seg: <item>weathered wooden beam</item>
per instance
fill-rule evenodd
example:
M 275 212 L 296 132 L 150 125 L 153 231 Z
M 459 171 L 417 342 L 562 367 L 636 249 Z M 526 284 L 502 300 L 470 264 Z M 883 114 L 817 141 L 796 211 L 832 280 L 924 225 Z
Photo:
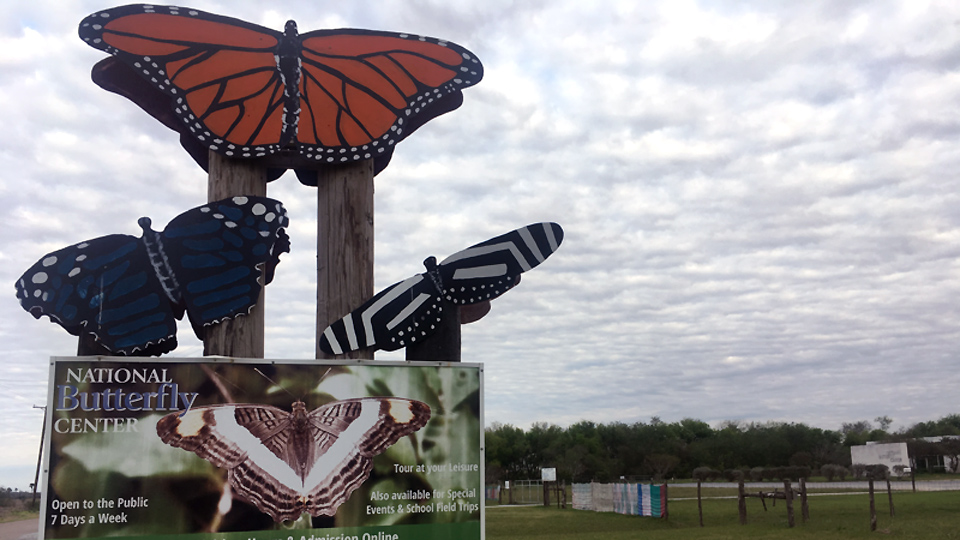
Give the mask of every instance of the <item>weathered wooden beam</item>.
M 317 198 L 318 202 L 317 235 L 317 309 L 315 347 L 315 358 L 335 358 L 319 349 L 319 339 L 326 327 L 358 307 L 373 296 L 374 274 L 373 268 L 374 252 L 374 162 L 369 159 L 341 166 L 326 168 L 317 173 Z M 349 353 L 340 357 L 373 359 L 373 351 L 368 349 Z
M 738 482 L 738 506 L 740 525 L 746 525 L 747 521 L 747 515 L 745 497 L 744 483 L 742 479 Z
M 792 529 L 795 525 L 795 520 L 793 504 L 794 495 L 791 483 L 789 479 L 784 479 L 784 486 L 785 490 L 784 493 L 786 502 L 788 525 Z
M 699 523 L 700 527 L 704 527 L 703 516 L 702 501 L 701 490 L 702 482 L 699 478 L 697 481 L 697 497 L 698 507 Z
M 440 321 L 436 330 L 427 339 L 407 345 L 405 360 L 410 361 L 433 361 L 456 362 L 461 361 L 461 318 L 460 307 L 449 302 L 443 302 L 443 309 L 440 316 Z
M 264 339 L 265 313 L 265 290 L 261 290 L 260 298 L 249 313 L 206 328 L 203 338 L 204 344 L 203 356 L 226 356 L 252 358 L 263 358 L 265 349 Z M 240 160 L 228 158 L 210 150 L 209 160 L 207 200 L 210 202 L 237 196 L 266 196 L 267 170 L 265 166 L 253 160 Z
M 88 332 L 81 332 L 81 334 L 78 338 L 77 356 L 112 356 L 113 354 L 99 343 L 94 335 Z
M 894 504 L 892 494 L 892 489 L 890 481 L 888 476 L 886 479 L 886 485 L 888 494 L 889 504 L 890 516 L 893 517 L 895 516 Z
M 801 506 L 801 510 L 802 522 L 805 523 L 809 518 L 809 510 L 807 492 L 806 484 L 804 478 L 799 478 L 800 488 Z

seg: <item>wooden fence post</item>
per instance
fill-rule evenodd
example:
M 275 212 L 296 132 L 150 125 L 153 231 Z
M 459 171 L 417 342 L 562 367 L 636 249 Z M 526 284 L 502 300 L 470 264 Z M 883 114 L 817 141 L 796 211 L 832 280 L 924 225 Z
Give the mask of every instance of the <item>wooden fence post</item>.
M 892 489 L 889 477 L 886 478 L 886 483 L 888 494 L 890 514 L 891 518 L 895 516 L 894 505 L 892 494 Z
M 875 505 L 874 490 L 874 481 L 872 477 L 868 481 L 869 500 L 870 516 L 870 531 L 872 532 L 876 531 L 877 525 L 877 518 Z
M 801 508 L 801 512 L 802 522 L 805 523 L 809 518 L 809 509 L 808 504 L 807 489 L 804 477 L 799 479 L 800 486 Z
M 669 518 L 669 500 L 668 483 L 664 481 L 663 488 L 663 497 L 662 495 L 663 502 L 663 514 L 662 518 L 666 520 Z
M 738 483 L 738 502 L 739 518 L 741 526 L 747 524 L 747 515 L 745 499 L 744 484 L 742 478 Z
M 792 529 L 795 525 L 795 521 L 793 503 L 793 490 L 789 479 L 784 479 L 785 496 L 788 525 Z
M 697 481 L 697 497 L 698 505 L 699 523 L 700 527 L 704 527 L 702 506 L 701 487 L 702 482 L 699 478 Z

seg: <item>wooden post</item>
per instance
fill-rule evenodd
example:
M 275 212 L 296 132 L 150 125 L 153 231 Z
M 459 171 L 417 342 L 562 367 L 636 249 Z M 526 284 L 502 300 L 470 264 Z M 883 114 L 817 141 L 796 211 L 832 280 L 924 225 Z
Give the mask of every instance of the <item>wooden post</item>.
M 203 354 L 207 357 L 211 355 L 256 358 L 264 358 L 265 293 L 261 289 L 261 295 L 255 306 L 249 313 L 206 328 L 203 340 L 204 346 Z M 209 155 L 207 200 L 210 202 L 236 196 L 266 196 L 267 170 L 265 166 L 255 161 L 230 159 L 210 150 Z
M 804 478 L 799 478 L 800 488 L 801 506 L 801 510 L 802 522 L 805 523 L 809 518 L 809 513 L 807 493 L 806 483 Z
M 738 501 L 739 519 L 741 525 L 746 525 L 747 521 L 747 516 L 745 499 L 744 484 L 742 478 L 738 483 Z
M 88 332 L 81 331 L 81 334 L 78 339 L 78 343 L 77 356 L 113 356 L 111 352 L 100 344 L 96 339 L 94 335 Z
M 666 520 L 669 516 L 669 502 L 668 483 L 664 482 L 663 487 L 663 494 L 662 498 L 663 502 L 663 514 L 662 518 Z
M 911 467 L 911 474 L 912 490 L 915 494 L 916 493 L 916 489 L 915 472 L 916 467 Z
M 320 336 L 326 327 L 358 307 L 374 295 L 373 263 L 374 253 L 374 175 L 373 160 L 369 159 L 346 165 L 322 169 L 317 174 L 318 207 L 317 254 L 317 329 L 315 343 L 316 359 L 335 358 L 322 352 L 319 347 Z M 373 350 L 360 350 L 340 356 L 361 359 L 373 359 Z
M 698 505 L 699 523 L 700 527 L 704 527 L 703 516 L 702 504 L 701 489 L 702 481 L 698 477 L 697 484 L 697 497 Z
M 891 518 L 895 516 L 894 505 L 892 494 L 892 489 L 889 477 L 886 478 L 886 482 L 888 494 L 890 514 Z
M 543 483 L 543 504 L 546 508 L 550 506 L 549 486 L 549 482 L 545 481 Z
M 871 532 L 876 531 L 877 525 L 877 518 L 875 505 L 874 490 L 874 481 L 872 477 L 868 481 L 869 500 L 870 516 L 870 528 Z
M 460 307 L 444 300 L 439 325 L 432 335 L 422 341 L 412 343 L 406 347 L 406 360 L 456 362 L 461 361 L 461 334 Z
M 793 492 L 790 480 L 788 479 L 784 479 L 785 497 L 787 512 L 788 526 L 792 529 L 795 525 L 795 521 L 793 505 Z

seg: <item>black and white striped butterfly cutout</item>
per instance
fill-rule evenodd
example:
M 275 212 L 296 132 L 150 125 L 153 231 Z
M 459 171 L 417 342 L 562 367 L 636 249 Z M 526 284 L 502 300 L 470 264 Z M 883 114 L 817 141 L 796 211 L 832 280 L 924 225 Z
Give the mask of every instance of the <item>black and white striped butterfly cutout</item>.
M 514 286 L 520 274 L 539 265 L 558 248 L 563 238 L 563 230 L 557 223 L 543 222 L 529 225 L 491 239 L 449 256 L 438 264 L 433 256 L 423 261 L 427 271 L 395 284 L 382 291 L 355 310 L 327 327 L 321 336 L 319 348 L 326 353 L 336 355 L 367 348 L 372 348 L 392 351 L 424 339 L 434 331 L 439 323 L 444 301 L 459 305 L 468 305 L 494 299 Z

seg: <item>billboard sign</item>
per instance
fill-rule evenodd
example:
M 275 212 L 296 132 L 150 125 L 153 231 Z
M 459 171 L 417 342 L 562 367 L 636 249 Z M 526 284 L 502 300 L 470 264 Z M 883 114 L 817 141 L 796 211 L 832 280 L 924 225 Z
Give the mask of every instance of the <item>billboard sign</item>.
M 906 467 L 910 467 L 907 445 L 904 441 L 898 443 L 884 443 L 861 445 L 854 445 L 850 447 L 851 455 L 851 463 L 855 464 L 872 465 L 882 464 L 887 466 L 892 473 L 894 467 L 900 465 Z
M 217 358 L 122 361 L 112 358 L 52 358 L 46 441 L 41 537 L 47 539 L 186 535 L 199 540 L 396 540 L 418 538 L 483 538 L 482 369 L 478 364 L 425 362 L 319 361 L 281 361 Z

